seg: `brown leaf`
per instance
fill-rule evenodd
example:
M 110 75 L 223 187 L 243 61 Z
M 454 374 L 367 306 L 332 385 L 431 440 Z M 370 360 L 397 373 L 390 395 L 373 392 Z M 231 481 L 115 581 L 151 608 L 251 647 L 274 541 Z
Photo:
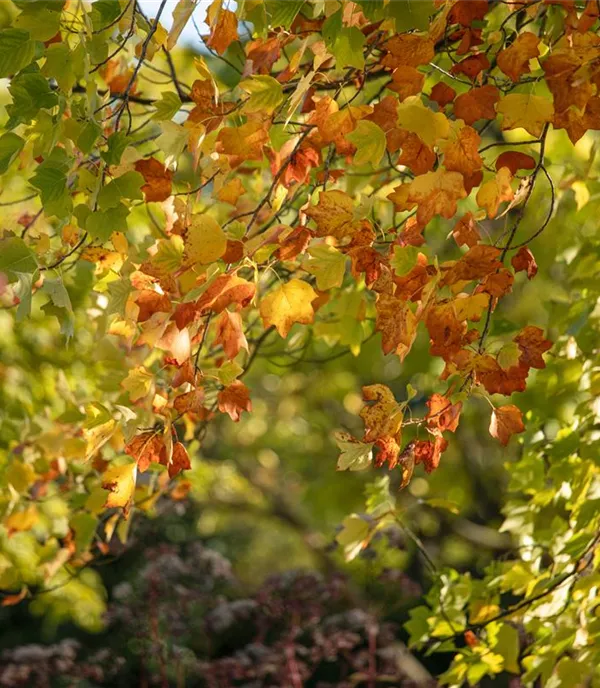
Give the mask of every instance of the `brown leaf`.
M 466 245 L 470 248 L 476 245 L 479 241 L 481 237 L 478 229 L 478 225 L 472 213 L 468 212 L 458 221 L 453 230 L 453 236 L 458 246 Z
M 210 36 L 206 42 L 206 45 L 221 55 L 226 51 L 230 44 L 238 39 L 237 27 L 238 23 L 235 13 L 226 9 L 220 9 L 216 22 L 211 28 Z
M 462 408 L 462 401 L 454 404 L 446 397 L 438 393 L 434 393 L 427 402 L 429 410 L 426 416 L 428 427 L 442 432 L 448 430 L 453 432 L 457 429 Z
M 172 190 L 172 179 L 173 173 L 155 158 L 151 158 L 140 160 L 135 163 L 135 170 L 143 176 L 146 183 L 141 188 L 147 202 L 158 202 L 166 200 L 171 194 Z
M 214 342 L 223 346 L 223 349 L 228 359 L 233 360 L 237 355 L 241 349 L 249 350 L 247 341 L 243 331 L 243 325 L 241 315 L 236 312 L 232 313 L 227 310 L 224 310 L 217 321 L 216 334 Z
M 467 92 L 456 97 L 454 104 L 454 112 L 456 117 L 464 120 L 466 124 L 471 125 L 479 119 L 496 119 L 495 103 L 500 99 L 500 93 L 496 87 L 491 85 L 486 85 L 478 88 L 474 88 Z
M 166 461 L 166 449 L 164 439 L 162 432 L 148 431 L 135 436 L 125 447 L 125 453 L 133 457 L 136 461 L 140 472 L 145 472 L 152 462 L 163 463 Z
M 456 92 L 453 88 L 442 82 L 439 82 L 434 85 L 431 91 L 429 98 L 438 104 L 440 108 L 443 108 L 454 100 L 456 96 Z
M 435 54 L 434 45 L 430 38 L 406 33 L 393 36 L 385 43 L 383 47 L 387 52 L 382 62 L 382 66 L 387 68 L 394 69 L 401 66 L 416 67 L 420 65 L 428 64 L 433 58 Z
M 538 273 L 538 267 L 534 257 L 530 250 L 525 245 L 518 250 L 511 260 L 511 264 L 516 272 L 525 271 L 529 280 L 530 280 Z
M 527 367 L 541 369 L 545 368 L 545 362 L 541 355 L 552 347 L 552 342 L 544 338 L 543 330 L 535 326 L 527 326 L 513 339 L 522 351 L 520 362 Z
M 256 288 L 254 284 L 234 275 L 223 274 L 218 276 L 196 302 L 196 307 L 200 313 L 205 313 L 211 311 L 218 314 L 231 305 L 235 305 L 239 308 L 245 307 L 253 298 L 255 294 Z
M 495 163 L 495 168 L 497 171 L 502 167 L 507 167 L 510 171 L 512 175 L 515 175 L 519 169 L 534 169 L 536 165 L 535 160 L 530 156 L 517 151 L 507 151 L 499 155 Z
M 228 413 L 231 418 L 234 422 L 238 422 L 243 411 L 251 412 L 252 406 L 248 389 L 241 381 L 237 380 L 230 385 L 219 392 L 217 397 L 219 410 L 223 413 Z
M 171 461 L 168 466 L 168 470 L 169 478 L 173 478 L 184 470 L 189 470 L 191 467 L 190 459 L 187 451 L 184 445 L 180 442 L 174 442 Z
M 489 430 L 491 436 L 499 440 L 502 445 L 506 446 L 513 434 L 524 432 L 525 428 L 522 419 L 522 414 L 519 408 L 513 405 L 493 409 Z
M 516 83 L 522 75 L 530 72 L 529 60 L 539 56 L 539 39 L 535 34 L 525 31 L 518 35 L 514 42 L 507 48 L 499 52 L 497 56 L 497 64 L 500 69 Z

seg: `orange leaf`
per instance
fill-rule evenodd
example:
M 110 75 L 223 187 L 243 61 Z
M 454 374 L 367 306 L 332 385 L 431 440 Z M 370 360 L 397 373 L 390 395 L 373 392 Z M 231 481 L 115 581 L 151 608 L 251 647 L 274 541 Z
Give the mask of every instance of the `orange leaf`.
M 444 165 L 447 170 L 459 172 L 464 175 L 468 175 L 481 169 L 483 165 L 483 161 L 477 150 L 481 141 L 479 134 L 471 127 L 467 125 L 453 132 L 455 138 L 449 140 L 443 148 L 444 154 Z
M 238 22 L 235 13 L 229 10 L 221 9 L 218 15 L 216 24 L 211 27 L 211 33 L 205 45 L 214 50 L 220 55 L 224 53 L 232 42 L 238 40 L 237 26 Z
M 219 410 L 223 413 L 228 413 L 231 418 L 234 422 L 238 422 L 243 411 L 251 412 L 252 404 L 249 395 L 249 390 L 241 381 L 237 380 L 230 385 L 219 392 L 217 397 Z
M 454 104 L 454 112 L 456 117 L 464 120 L 466 124 L 470 125 L 480 119 L 495 119 L 496 113 L 494 107 L 500 96 L 498 89 L 494 86 L 490 85 L 486 85 L 479 88 L 474 88 L 467 92 L 456 97 Z
M 135 163 L 135 170 L 141 174 L 144 178 L 146 183 L 141 188 L 147 202 L 157 201 L 157 202 L 166 200 L 171 194 L 172 188 L 172 179 L 173 173 L 155 158 L 151 158 L 140 160 Z
M 545 362 L 541 355 L 552 347 L 552 342 L 544 338 L 543 330 L 535 326 L 527 326 L 513 339 L 517 344 L 522 352 L 520 360 L 521 364 L 533 368 L 541 369 L 545 368 Z
M 472 213 L 468 212 L 458 221 L 453 230 L 453 236 L 458 246 L 466 245 L 470 248 L 477 244 L 481 238 L 480 235 L 477 224 Z
M 434 393 L 427 402 L 429 410 L 426 416 L 427 423 L 429 428 L 438 430 L 442 432 L 446 430 L 453 432 L 457 429 L 462 407 L 462 401 L 452 405 L 451 400 L 438 393 Z
M 515 82 L 519 80 L 522 75 L 530 72 L 529 64 L 529 60 L 539 56 L 539 38 L 531 32 L 523 31 L 509 47 L 501 51 L 497 57 L 497 63 L 499 68 Z
M 211 311 L 218 314 L 230 305 L 234 304 L 239 308 L 243 308 L 253 299 L 256 289 L 255 285 L 235 275 L 222 274 L 218 276 L 214 281 L 196 302 L 196 307 L 201 314 Z
M 485 209 L 489 218 L 495 217 L 497 213 L 499 205 L 503 202 L 512 200 L 515 196 L 511 186 L 512 175 L 510 171 L 507 167 L 503 167 L 497 172 L 495 177 L 481 185 L 477 193 L 476 198 L 478 206 Z
M 507 167 L 510 171 L 512 175 L 515 175 L 519 169 L 534 169 L 536 165 L 535 161 L 531 156 L 515 151 L 507 151 L 498 156 L 495 163 L 495 168 L 497 171 L 502 167 Z
M 456 92 L 453 88 L 442 82 L 434 84 L 429 98 L 438 104 L 441 109 L 452 102 L 456 96 Z
M 137 461 L 138 468 L 140 472 L 145 472 L 152 463 L 164 463 L 166 460 L 166 449 L 163 434 L 159 432 L 152 431 L 148 431 L 135 436 L 125 447 L 125 453 L 131 456 Z
M 434 44 L 430 38 L 425 37 L 414 34 L 406 34 L 396 35 L 389 39 L 383 46 L 387 53 L 382 62 L 383 67 L 394 69 L 400 66 L 417 67 L 428 63 L 435 57 Z
M 214 342 L 223 346 L 226 357 L 231 360 L 235 358 L 241 349 L 248 351 L 248 344 L 244 334 L 242 320 L 240 314 L 236 312 L 232 313 L 225 309 L 221 314 L 217 322 L 216 334 Z
M 495 408 L 492 414 L 489 430 L 491 436 L 499 440 L 502 445 L 506 446 L 513 434 L 524 432 L 525 428 L 522 419 L 522 414 L 519 408 L 513 405 L 508 405 L 500 408 Z
M 518 250 L 511 260 L 511 263 L 516 272 L 525 271 L 529 280 L 531 280 L 537 273 L 538 267 L 534 257 L 530 250 L 525 245 Z

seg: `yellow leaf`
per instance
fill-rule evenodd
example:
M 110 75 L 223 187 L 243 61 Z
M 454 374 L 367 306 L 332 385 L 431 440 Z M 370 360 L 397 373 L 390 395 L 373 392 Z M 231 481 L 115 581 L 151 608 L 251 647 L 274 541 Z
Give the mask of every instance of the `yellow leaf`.
M 208 264 L 213 262 L 220 258 L 225 252 L 227 247 L 227 238 L 220 226 L 210 215 L 197 215 L 192 218 L 192 223 L 188 230 L 185 242 L 186 252 L 188 260 L 193 263 Z
M 264 298 L 260 305 L 260 313 L 265 327 L 275 326 L 280 335 L 285 338 L 294 323 L 307 324 L 313 322 L 314 312 L 311 303 L 318 296 L 308 283 L 298 279 L 292 279 Z
M 105 508 L 120 507 L 126 510 L 130 504 L 135 488 L 137 469 L 137 463 L 133 462 L 126 464 L 112 467 L 105 471 L 102 478 L 102 486 L 105 490 L 109 490 L 105 505 Z
M 449 122 L 443 113 L 435 113 L 431 110 L 423 105 L 419 96 L 413 96 L 408 98 L 398 106 L 398 118 L 397 122 L 399 127 L 410 132 L 416 133 L 423 142 L 431 148 L 438 140 L 447 138 L 450 130 Z
M 500 203 L 512 200 L 514 195 L 511 186 L 512 175 L 508 167 L 501 167 L 494 178 L 481 185 L 477 193 L 476 198 L 478 206 L 486 210 L 489 218 L 492 218 L 496 216 Z
M 153 382 L 154 376 L 150 373 L 142 366 L 139 366 L 129 371 L 128 376 L 121 382 L 121 386 L 128 392 L 130 401 L 134 402 L 147 396 L 149 393 Z
M 501 130 L 523 128 L 533 136 L 540 137 L 545 124 L 552 121 L 554 114 L 553 104 L 546 98 L 539 96 L 523 94 L 509 94 L 500 100 L 496 106 L 496 111 L 504 116 Z

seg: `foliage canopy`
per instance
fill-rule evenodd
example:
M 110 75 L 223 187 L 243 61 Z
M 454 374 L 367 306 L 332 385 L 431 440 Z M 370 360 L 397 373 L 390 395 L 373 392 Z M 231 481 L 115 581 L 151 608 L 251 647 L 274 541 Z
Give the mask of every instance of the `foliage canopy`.
M 0 239 L 1 469 L 0 585 L 7 606 L 29 598 L 42 614 L 71 599 L 85 600 L 67 612 L 89 628 L 100 627 L 104 601 L 92 562 L 109 553 L 112 537 L 125 541 L 134 513 L 152 513 L 161 496 L 181 501 L 193 487 L 190 456 L 200 458 L 212 424 L 225 434 L 253 413 L 252 367 L 284 360 L 320 367 L 339 358 L 350 372 L 364 347 L 397 361 L 396 381 L 372 379 L 362 389 L 364 403 L 349 431 L 337 429 L 338 471 L 384 471 L 368 488 L 363 512 L 346 515 L 336 541 L 350 562 L 392 524 L 407 526 L 410 508 L 455 510 L 449 499 L 407 505 L 401 492 L 422 469 L 431 474 L 446 460 L 470 406 L 487 408 L 487 419 L 477 429 L 519 454 L 511 464 L 502 528 L 515 543 L 506 559 L 493 561 L 477 577 L 434 565 L 430 590 L 405 624 L 414 650 L 455 654 L 441 682 L 458 686 L 505 672 L 519 675 L 524 685 L 593 685 L 600 681 L 600 619 L 597 601 L 600 531 L 598 306 L 600 261 L 595 200 L 598 194 L 595 131 L 600 128 L 600 25 L 598 3 L 561 0 L 374 2 L 370 0 L 244 0 L 234 7 L 216 0 L 207 8 L 203 51 L 195 54 L 180 38 L 196 8 L 194 0 L 179 0 L 167 31 L 162 0 L 150 19 L 135 0 L 98 0 L 94 3 L 15 0 L 0 31 L 0 77 L 6 79 L 0 141 L 4 233 Z

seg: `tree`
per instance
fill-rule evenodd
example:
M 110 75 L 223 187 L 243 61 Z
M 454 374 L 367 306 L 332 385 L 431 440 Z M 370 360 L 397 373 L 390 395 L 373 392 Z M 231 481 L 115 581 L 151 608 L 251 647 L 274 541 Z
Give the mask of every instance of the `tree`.
M 596 151 L 593 131 L 600 128 L 600 19 L 596 2 L 446 0 L 439 2 L 259 1 L 209 5 L 201 55 L 182 45 L 182 31 L 194 19 L 194 0 L 179 0 L 169 30 L 164 28 L 165 0 L 150 19 L 135 0 L 99 0 L 91 5 L 21 0 L 0 34 L 0 77 L 9 79 L 0 149 L 5 229 L 0 244 L 0 292 L 3 330 L 2 529 L 0 579 L 5 605 L 84 583 L 95 591 L 81 615 L 99 625 L 102 595 L 91 564 L 109 551 L 114 532 L 124 540 L 133 513 L 151 511 L 162 494 L 181 500 L 192 486 L 186 475 L 212 424 L 227 416 L 233 424 L 252 413 L 253 390 L 247 376 L 257 361 L 285 356 L 315 365 L 360 351 L 371 338 L 406 370 L 416 353 L 420 362 L 402 391 L 375 379 L 363 387 L 362 433 L 338 431 L 338 470 L 384 472 L 369 488 L 365 512 L 348 514 L 336 539 L 350 561 L 392 523 L 407 527 L 407 507 L 389 483 L 406 488 L 421 465 L 430 474 L 443 462 L 468 407 L 487 404 L 486 431 L 504 447 L 520 447 L 503 510 L 514 544 L 506 561 L 493 561 L 478 579 L 436 566 L 418 537 L 415 545 L 435 570 L 425 604 L 413 609 L 407 627 L 414 648 L 457 655 L 441 681 L 456 686 L 508 671 L 527 684 L 580 685 L 599 681 L 597 598 L 599 556 L 597 401 L 598 387 L 598 235 L 595 222 Z M 291 523 L 300 523 L 278 494 L 273 509 Z M 518 309 L 534 295 L 535 307 Z

